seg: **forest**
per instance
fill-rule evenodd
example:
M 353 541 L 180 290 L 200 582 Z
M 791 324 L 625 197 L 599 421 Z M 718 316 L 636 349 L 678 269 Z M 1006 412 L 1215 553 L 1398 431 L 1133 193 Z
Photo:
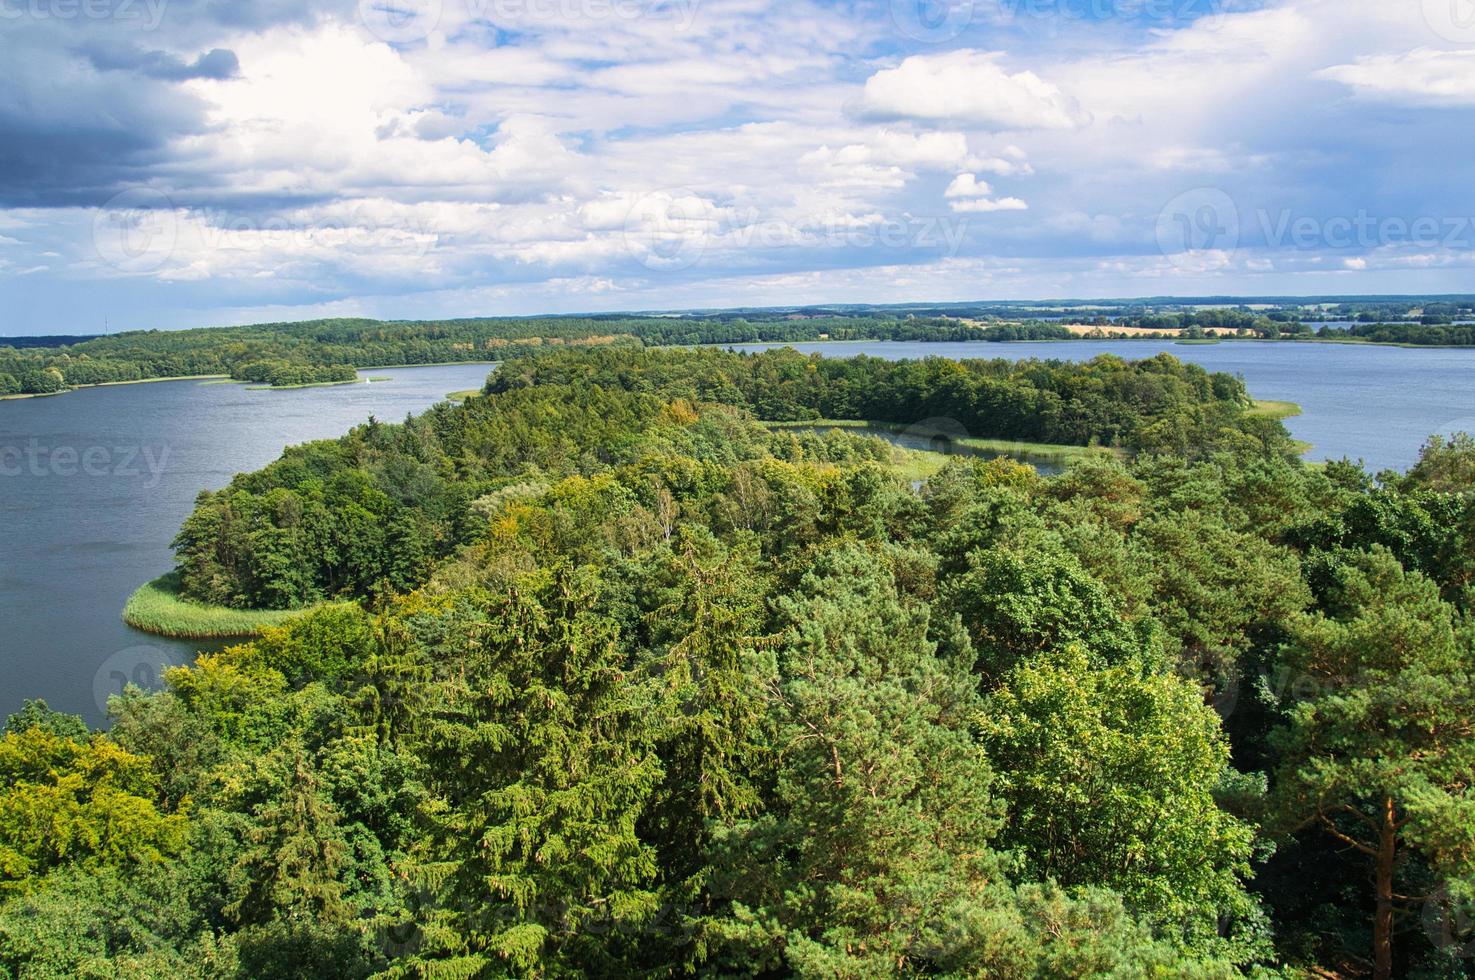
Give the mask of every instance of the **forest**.
M 342 440 L 295 448 L 265 470 L 239 477 L 221 491 L 203 494 L 176 539 L 183 593 L 204 603 L 241 608 L 294 608 L 320 600 L 417 587 L 436 563 L 464 544 L 477 525 L 473 509 L 507 469 L 532 463 L 543 469 L 620 441 L 656 404 L 605 404 L 609 390 L 739 406 L 766 422 L 835 418 L 907 423 L 933 418 L 948 418 L 972 436 L 1071 445 L 1094 445 L 1197 454 L 1222 445 L 1278 443 L 1283 433 L 1273 423 L 1247 413 L 1250 402 L 1241 381 L 1163 356 L 1130 364 L 1109 355 L 1087 363 L 943 360 L 892 362 L 876 358 L 826 359 L 781 349 L 754 355 L 607 348 L 511 361 L 491 377 L 487 391 L 499 396 L 464 409 L 438 408 L 398 430 L 372 421 Z M 465 438 L 458 430 L 475 425 L 478 456 L 492 455 L 493 466 L 463 467 L 437 447 Z M 568 390 L 564 405 L 549 405 L 551 390 Z M 407 443 L 420 426 L 432 434 Z M 364 458 L 380 461 L 365 471 Z
M 667 345 L 832 339 L 867 339 L 916 341 L 1058 339 L 1070 336 L 1065 330 L 1043 324 L 975 327 L 952 320 L 862 316 L 769 316 L 764 317 L 557 317 L 388 322 L 360 319 L 340 319 L 173 331 L 137 331 L 93 338 L 58 346 L 0 347 L 0 394 L 51 394 L 75 386 L 189 376 L 218 375 L 284 386 L 344 379 L 341 369 L 460 362 L 497 361 L 539 348 L 620 343 Z M 319 381 L 292 380 L 315 376 Z
M 1242 383 L 1161 357 L 1135 362 L 857 361 L 608 347 L 520 353 L 490 377 L 484 395 L 393 424 L 372 419 L 341 439 L 304 445 L 200 501 L 175 544 L 192 592 L 219 602 L 308 606 L 300 617 L 113 699 L 105 733 L 34 701 L 6 722 L 0 755 L 0 977 L 479 977 L 648 976 L 949 977 L 1458 977 L 1475 954 L 1475 684 L 1475 440 L 1433 438 L 1407 474 L 1303 464 L 1281 424 L 1252 413 Z M 912 481 L 880 440 L 766 426 L 817 417 L 951 418 L 974 434 L 1016 434 L 1117 447 L 1048 478 L 1014 460 L 950 457 L 925 481 Z
M 1344 334 L 1371 342 L 1420 346 L 1475 346 L 1475 324 L 1467 323 L 1361 323 L 1350 326 Z M 1337 335 L 1324 328 L 1319 334 L 1324 337 Z
M 894 308 L 726 311 L 665 316 L 606 316 L 394 321 L 338 319 L 171 331 L 136 331 L 89 338 L 32 338 L 0 343 L 0 396 L 58 393 L 77 386 L 195 376 L 225 376 L 275 387 L 349 380 L 349 369 L 463 362 L 494 362 L 547 348 L 617 345 L 670 346 L 830 340 L 873 340 L 939 342 L 974 341 L 1005 342 L 1079 339 L 1060 323 L 1038 319 L 1035 305 L 1019 304 L 1006 307 Z M 1322 309 L 1175 308 L 1123 305 L 1093 315 L 1080 310 L 1063 321 L 1102 328 L 1135 327 L 1201 339 L 1207 330 L 1234 330 L 1242 337 L 1272 339 L 1313 337 L 1313 321 L 1326 315 Z M 1349 331 L 1323 327 L 1321 337 L 1364 339 L 1369 342 L 1453 346 L 1473 344 L 1470 326 L 1453 323 L 1450 315 L 1462 315 L 1460 305 L 1429 303 L 1422 323 L 1356 323 Z M 1405 307 L 1345 307 L 1357 317 L 1401 313 Z

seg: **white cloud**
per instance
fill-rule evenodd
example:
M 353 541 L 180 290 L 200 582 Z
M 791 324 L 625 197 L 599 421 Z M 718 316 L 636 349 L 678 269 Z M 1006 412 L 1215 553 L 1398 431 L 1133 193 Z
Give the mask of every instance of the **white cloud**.
M 940 55 L 919 55 L 905 59 L 898 67 L 878 72 L 866 81 L 859 109 L 868 117 L 964 123 L 992 130 L 1073 129 L 1090 121 L 1072 98 L 1028 69 L 1011 74 L 998 63 L 1003 53 L 962 50 Z
M 956 213 L 989 213 L 993 212 L 1027 210 L 1028 206 L 1025 201 L 1014 197 L 992 198 L 993 190 L 987 182 L 979 180 L 974 173 L 963 173 L 956 176 L 943 194 L 950 202 L 950 209 Z
M 1361 97 L 1386 101 L 1424 105 L 1475 105 L 1475 50 L 1442 51 L 1425 48 L 1404 53 L 1363 56 L 1352 63 L 1333 66 L 1317 72 L 1316 76 L 1345 84 Z
M 949 205 L 955 213 L 986 213 L 1004 211 L 1020 211 L 1028 209 L 1028 203 L 1018 198 L 1010 197 L 995 199 L 980 198 L 954 201 Z
M 945 198 L 972 198 L 987 197 L 993 193 L 989 183 L 981 181 L 972 173 L 964 173 L 957 175 L 945 191 Z

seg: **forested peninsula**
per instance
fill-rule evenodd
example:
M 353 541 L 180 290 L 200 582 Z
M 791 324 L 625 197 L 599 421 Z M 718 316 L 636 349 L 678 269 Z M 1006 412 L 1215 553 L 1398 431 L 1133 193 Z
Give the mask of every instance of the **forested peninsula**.
M 1302 465 L 1281 423 L 1253 411 L 1241 383 L 1161 356 L 1138 362 L 888 361 L 602 348 L 521 354 L 492 375 L 483 396 L 303 447 L 201 499 L 175 544 L 188 594 L 237 607 L 326 604 L 113 700 L 106 734 L 34 703 L 8 721 L 0 746 L 0 970 L 10 976 L 282 977 L 721 976 L 1455 976 L 1462 970 L 1475 868 L 1469 841 L 1474 712 L 1475 443 L 1433 439 L 1411 472 L 1372 477 L 1351 464 Z M 1011 460 L 944 459 L 919 483 L 881 440 L 764 425 L 823 416 L 903 420 L 946 416 L 969 432 L 1117 446 L 1049 478 Z

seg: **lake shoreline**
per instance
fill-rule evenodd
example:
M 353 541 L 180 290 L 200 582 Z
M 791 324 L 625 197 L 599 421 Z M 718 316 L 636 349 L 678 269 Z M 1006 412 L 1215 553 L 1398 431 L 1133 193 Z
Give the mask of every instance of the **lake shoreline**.
M 208 605 L 181 596 L 178 571 L 171 571 L 143 584 L 128 599 L 121 613 L 124 622 L 135 629 L 154 635 L 187 640 L 248 639 L 260 636 L 265 629 L 279 626 L 309 610 L 260 610 Z
M 356 379 L 352 381 L 328 382 L 298 385 L 274 386 L 269 385 L 251 386 L 250 382 L 233 378 L 227 374 L 212 373 L 191 375 L 171 376 L 68 386 L 63 390 L 52 392 L 19 393 L 0 395 L 0 401 L 56 397 L 70 393 L 100 388 L 178 381 L 197 381 L 202 384 L 215 383 L 231 383 L 248 385 L 247 390 L 295 390 L 305 388 L 355 384 L 360 382 L 379 383 L 390 380 L 384 378 Z M 477 360 L 473 361 L 455 361 L 418 364 L 374 365 L 354 368 L 358 372 L 368 371 L 474 365 L 495 366 L 502 362 Z

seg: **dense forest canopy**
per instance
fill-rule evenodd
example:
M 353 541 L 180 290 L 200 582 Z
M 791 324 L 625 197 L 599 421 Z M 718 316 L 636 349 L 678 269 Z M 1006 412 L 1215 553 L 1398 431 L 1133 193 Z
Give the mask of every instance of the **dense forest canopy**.
M 1243 382 L 1163 355 L 1131 364 L 1109 355 L 1087 362 L 826 359 L 782 349 L 749 356 L 709 349 L 696 352 L 604 348 L 576 353 L 551 353 L 515 359 L 490 377 L 490 397 L 459 408 L 442 406 L 398 428 L 372 422 L 340 440 L 298 447 L 260 473 L 244 475 L 219 492 L 204 494 L 176 540 L 184 594 L 209 603 L 239 607 L 293 608 L 326 598 L 414 588 L 476 529 L 475 502 L 523 465 L 536 466 L 545 477 L 594 472 L 659 417 L 660 405 L 676 397 L 694 404 L 721 402 L 773 422 L 839 418 L 908 423 L 945 417 L 954 430 L 989 438 L 1198 454 L 1229 446 L 1285 452 L 1289 445 L 1279 424 L 1249 414 Z
M 249 977 L 764 976 L 841 977 L 1460 976 L 1473 947 L 1475 715 L 1475 441 L 1433 439 L 1411 472 L 1370 477 L 1352 464 L 1302 465 L 1279 424 L 1246 415 L 1243 387 L 1173 361 L 837 363 L 798 356 L 596 349 L 515 359 L 491 377 L 484 397 L 298 448 L 202 502 L 180 535 L 180 559 L 200 595 L 291 602 L 350 596 L 168 675 L 165 689 L 116 697 L 106 735 L 34 703 L 8 721 L 0 748 L 0 975 Z M 1060 434 L 1124 447 L 1047 478 L 1014 461 L 952 458 L 917 488 L 876 439 L 775 429 L 762 422 L 834 412 L 953 414 L 983 432 L 1034 424 L 1041 405 Z

